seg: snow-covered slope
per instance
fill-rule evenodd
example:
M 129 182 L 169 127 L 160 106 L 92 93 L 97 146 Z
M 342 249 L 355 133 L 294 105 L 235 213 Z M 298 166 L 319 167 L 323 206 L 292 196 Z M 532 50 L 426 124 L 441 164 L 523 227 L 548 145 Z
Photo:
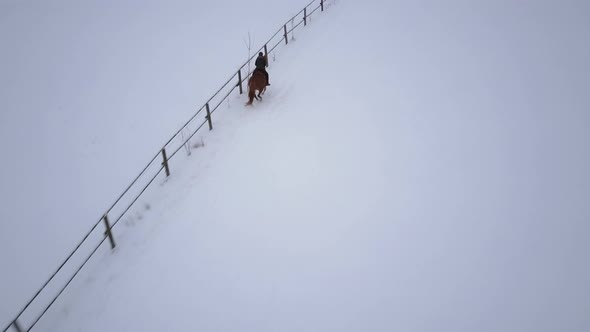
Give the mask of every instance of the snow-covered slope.
M 210 1 L 93 1 L 30 1 L 0 0 L 0 149 L 3 155 L 0 176 L 0 267 L 0 325 L 4 325 L 24 304 L 50 275 L 113 201 L 145 165 L 150 158 L 248 57 L 244 41 L 250 32 L 253 46 L 257 47 L 286 20 L 302 8 L 308 1 L 224 1 L 223 5 Z
M 143 199 L 151 208 L 118 232 L 118 248 L 104 253 L 86 268 L 38 326 L 41 331 L 101 331 L 114 328 L 123 331 L 199 330 L 204 331 L 359 331 L 363 330 L 448 331 L 585 331 L 589 330 L 590 269 L 584 260 L 590 248 L 590 212 L 586 202 L 590 192 L 588 143 L 590 49 L 584 38 L 590 31 L 587 21 L 588 5 L 582 2 L 439 2 L 339 1 L 277 54 L 270 68 L 272 85 L 261 103 L 245 109 L 243 97 L 233 96 L 228 106 L 216 113 L 215 131 L 202 134 L 206 147 L 195 150 L 162 186 Z

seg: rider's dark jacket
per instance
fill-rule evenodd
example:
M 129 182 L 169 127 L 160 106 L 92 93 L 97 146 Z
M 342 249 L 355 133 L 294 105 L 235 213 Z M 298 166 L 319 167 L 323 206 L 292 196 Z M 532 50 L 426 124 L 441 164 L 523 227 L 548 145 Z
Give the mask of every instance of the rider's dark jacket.
M 266 68 L 267 64 L 266 60 L 264 56 L 258 56 L 258 57 L 255 62 L 255 65 L 257 69 L 262 69 L 264 70 Z

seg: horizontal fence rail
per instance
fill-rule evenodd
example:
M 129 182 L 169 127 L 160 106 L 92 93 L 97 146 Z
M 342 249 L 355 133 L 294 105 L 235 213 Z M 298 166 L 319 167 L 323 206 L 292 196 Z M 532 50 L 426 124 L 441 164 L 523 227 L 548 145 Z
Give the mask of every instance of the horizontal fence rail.
M 117 247 L 112 229 L 123 219 L 138 200 L 152 184 L 164 171 L 167 178 L 171 173 L 170 162 L 183 148 L 190 156 L 191 146 L 191 140 L 197 132 L 207 125 L 209 130 L 213 129 L 212 115 L 229 96 L 237 89 L 243 94 L 243 84 L 247 82 L 252 73 L 250 69 L 259 52 L 263 52 L 267 58 L 280 44 L 289 44 L 289 34 L 293 35 L 293 31 L 301 25 L 308 26 L 312 14 L 319 10 L 323 11 L 327 0 L 313 0 L 277 30 L 267 42 L 257 50 L 253 52 L 252 56 L 236 71 L 228 79 L 164 145 L 161 149 L 156 152 L 147 164 L 94 224 L 57 268 L 3 330 L 3 332 L 13 331 L 22 332 L 32 330 L 39 321 L 62 294 L 82 269 L 108 238 L 111 250 Z M 49 293 L 48 287 L 52 282 L 61 284 L 53 293 L 45 296 L 50 299 L 43 304 L 39 296 L 44 292 Z M 64 268 L 68 264 L 73 266 L 73 273 L 69 275 L 60 275 Z M 102 223 L 104 227 L 103 232 L 96 231 Z M 23 325 L 25 321 L 29 323 L 27 328 Z

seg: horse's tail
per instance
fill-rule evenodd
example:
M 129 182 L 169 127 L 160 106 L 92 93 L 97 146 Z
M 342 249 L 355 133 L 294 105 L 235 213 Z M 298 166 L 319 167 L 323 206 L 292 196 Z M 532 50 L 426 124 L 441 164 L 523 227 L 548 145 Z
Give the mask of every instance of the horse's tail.
M 255 97 L 255 87 L 253 87 L 252 77 L 250 77 L 250 78 L 248 81 L 248 94 L 249 100 L 247 104 L 248 105 L 252 104 Z

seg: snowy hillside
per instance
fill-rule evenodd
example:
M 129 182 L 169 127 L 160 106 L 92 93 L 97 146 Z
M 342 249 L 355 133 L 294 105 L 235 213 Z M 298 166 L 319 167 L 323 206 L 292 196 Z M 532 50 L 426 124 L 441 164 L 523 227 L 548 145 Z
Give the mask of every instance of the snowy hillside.
M 251 34 L 253 45 L 259 46 L 270 34 L 307 3 L 294 1 L 225 1 L 223 6 L 207 1 L 28 1 L 0 0 L 0 109 L 0 141 L 3 158 L 0 186 L 0 263 L 2 270 L 0 277 L 0 325 L 4 325 L 24 304 L 49 276 L 149 159 L 248 56 L 244 41 Z
M 590 46 L 587 42 L 589 5 L 581 1 L 424 1 L 337 1 L 277 53 L 270 70 L 272 84 L 262 102 L 244 108 L 245 97 L 236 95 L 216 116 L 215 130 L 200 135 L 206 146 L 195 150 L 165 183 L 142 199 L 146 211 L 119 230 L 117 250 L 103 252 L 80 275 L 36 327 L 39 331 L 383 331 L 588 331 L 590 327 L 590 268 L 585 259 L 590 249 L 590 198 L 589 109 Z M 164 98 L 151 111 L 120 116 L 133 120 L 119 127 L 105 119 L 105 131 L 121 133 L 118 139 L 132 154 L 124 167 L 133 173 L 191 111 L 189 104 L 204 99 L 222 80 L 201 82 L 197 61 L 190 70 L 179 69 L 173 55 L 195 46 L 179 36 L 175 52 L 163 47 L 161 59 L 177 70 L 174 75 L 157 80 L 166 88 L 140 91 L 131 100 L 140 100 L 159 91 L 182 113 L 165 125 L 159 112 L 168 105 Z M 20 213 L 2 210 L 2 266 L 17 264 L 21 270 L 2 272 L 2 299 L 31 278 L 53 268 L 51 260 L 44 268 L 22 263 L 17 249 L 27 248 L 28 260 L 39 260 L 50 240 L 37 244 L 8 234 L 35 230 L 37 239 L 47 236 L 36 227 L 71 227 L 68 223 L 41 226 L 35 217 L 26 230 L 4 221 Z M 40 149 L 25 153 L 40 182 L 52 177 L 50 171 L 41 172 Z M 143 66 L 120 76 L 150 82 L 149 64 L 138 62 Z M 79 157 L 80 182 L 94 171 L 85 167 L 101 157 L 92 155 Z M 291 13 L 277 5 L 277 20 L 259 28 L 271 32 Z M 105 199 L 90 216 L 90 222 L 120 189 L 104 186 Z M 160 137 L 129 130 L 136 119 L 138 127 L 163 128 Z M 110 170 L 103 178 L 125 184 L 130 174 Z M 83 138 L 102 127 L 93 121 L 76 129 Z M 17 188 L 36 185 L 21 177 L 3 175 Z M 2 191 L 3 201 L 24 210 L 28 206 Z M 233 12 L 226 7 L 202 9 L 223 18 Z M 22 94 L 31 87 L 2 81 L 4 85 Z M 243 50 L 243 28 L 235 36 L 236 50 Z M 3 303 L 2 314 L 9 318 L 14 306 Z M 153 2 L 152 15 L 170 8 Z M 229 31 L 209 29 L 212 40 Z M 28 135 L 19 140 L 2 137 L 2 143 L 29 141 Z M 39 104 L 24 107 L 36 118 Z M 80 97 L 79 101 L 102 100 L 91 88 L 94 98 Z M 131 59 L 141 58 L 139 53 L 120 51 Z M 2 25 L 19 15 L 2 15 Z M 126 21 L 130 12 L 121 11 L 120 21 Z M 2 123 L 17 116 L 3 113 Z M 178 90 L 174 83 L 192 80 Z M 242 55 L 226 60 L 240 63 Z M 132 61 L 115 68 L 127 70 Z M 162 68 L 153 77 L 170 72 Z M 52 248 L 69 249 L 67 243 Z M 33 97 L 27 103 L 42 103 Z

